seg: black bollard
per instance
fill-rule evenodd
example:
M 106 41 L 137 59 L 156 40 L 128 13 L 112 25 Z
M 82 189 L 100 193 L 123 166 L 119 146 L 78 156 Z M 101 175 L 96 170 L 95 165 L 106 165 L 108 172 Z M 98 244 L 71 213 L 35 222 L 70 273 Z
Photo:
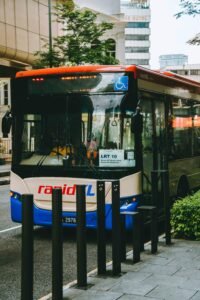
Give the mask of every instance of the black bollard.
M 140 223 L 141 225 L 140 218 L 140 214 L 137 212 L 133 212 L 133 217 L 132 215 L 133 223 L 133 262 L 136 263 L 140 261 L 140 249 L 141 245 L 140 236 Z
M 151 170 L 151 174 L 152 190 L 152 205 L 156 207 L 157 209 L 158 207 L 158 172 L 157 170 L 153 170 L 152 172 Z
M 113 181 L 112 184 L 112 265 L 113 269 L 112 272 L 114 276 L 119 274 L 121 273 L 121 269 L 120 240 L 120 191 L 120 185 L 119 181 Z
M 165 229 L 166 241 L 166 245 L 170 245 L 171 243 L 171 233 L 170 216 L 170 203 L 169 186 L 169 174 L 167 170 L 166 170 L 161 173 L 162 179 L 163 194 L 164 202 L 165 221 Z
M 59 299 L 63 299 L 63 238 L 62 217 L 62 192 L 61 188 L 56 188 L 52 190 L 52 299 L 55 300 Z
M 155 206 L 151 211 L 151 253 L 153 254 L 157 252 L 158 239 L 157 224 L 157 210 Z
M 85 186 L 83 185 L 77 185 L 76 188 L 76 198 L 77 218 L 77 286 L 80 287 L 86 287 L 87 285 L 87 263 L 86 242 L 86 205 Z
M 126 240 L 123 236 L 126 232 L 126 217 L 132 217 L 132 227 L 133 225 L 132 231 L 132 235 L 133 255 L 133 263 L 136 263 L 140 261 L 140 250 L 141 246 L 140 239 L 140 215 L 138 212 L 130 211 L 123 211 L 119 214 L 121 214 L 121 230 L 122 228 L 121 235 L 121 261 L 125 261 L 126 259 Z
M 97 263 L 98 275 L 102 275 L 106 273 L 106 241 L 105 222 L 105 182 L 101 181 L 97 181 Z
M 120 215 L 120 231 L 121 235 L 120 244 L 120 254 L 121 262 L 127 261 L 126 260 L 126 212 L 121 212 Z
M 141 228 L 142 228 L 141 232 L 142 234 L 140 240 L 141 248 L 140 246 L 141 251 L 144 251 L 144 241 L 145 243 L 144 237 L 145 219 L 145 213 L 149 214 L 150 215 L 151 233 L 151 252 L 152 254 L 157 252 L 158 235 L 157 234 L 157 210 L 155 206 L 145 205 L 137 207 L 139 212 L 140 212 Z
M 25 194 L 23 195 L 22 196 L 22 248 L 21 255 L 22 253 L 21 268 L 21 300 L 32 300 L 33 298 L 33 195 L 29 194 Z

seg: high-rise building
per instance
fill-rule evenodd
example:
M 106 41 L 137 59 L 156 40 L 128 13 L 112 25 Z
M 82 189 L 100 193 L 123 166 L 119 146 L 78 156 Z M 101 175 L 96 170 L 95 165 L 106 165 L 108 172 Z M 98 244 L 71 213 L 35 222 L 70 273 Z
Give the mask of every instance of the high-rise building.
M 167 54 L 165 55 L 160 55 L 159 58 L 160 69 L 165 68 L 169 66 L 181 66 L 188 63 L 188 56 L 183 54 Z
M 125 65 L 135 64 L 144 66 L 149 67 L 150 53 L 150 5 L 149 0 L 121 0 L 121 12 L 124 16 L 123 17 L 126 22 L 125 31 Z

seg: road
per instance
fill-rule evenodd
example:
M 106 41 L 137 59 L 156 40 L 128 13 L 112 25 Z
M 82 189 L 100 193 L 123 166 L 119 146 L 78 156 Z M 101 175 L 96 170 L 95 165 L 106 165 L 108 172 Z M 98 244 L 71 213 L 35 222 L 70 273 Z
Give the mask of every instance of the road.
M 21 296 L 21 224 L 13 223 L 10 218 L 9 195 L 9 185 L 5 186 L 0 186 L 0 300 L 18 300 Z M 51 292 L 51 228 L 35 227 L 34 230 L 34 299 L 38 299 Z M 65 228 L 63 235 L 63 283 L 66 284 L 76 279 L 76 235 L 74 230 L 66 230 Z M 96 268 L 97 264 L 96 252 L 96 233 L 93 231 L 89 231 L 87 238 L 87 270 L 88 272 Z M 106 252 L 108 262 L 111 258 L 110 236 L 108 235 Z

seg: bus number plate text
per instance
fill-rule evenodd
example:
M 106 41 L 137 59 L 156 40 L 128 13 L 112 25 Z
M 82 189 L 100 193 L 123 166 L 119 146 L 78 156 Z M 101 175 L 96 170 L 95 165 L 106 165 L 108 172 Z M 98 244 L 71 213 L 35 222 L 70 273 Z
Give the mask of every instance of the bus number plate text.
M 77 224 L 76 223 L 76 218 L 74 217 L 63 217 L 63 223 Z

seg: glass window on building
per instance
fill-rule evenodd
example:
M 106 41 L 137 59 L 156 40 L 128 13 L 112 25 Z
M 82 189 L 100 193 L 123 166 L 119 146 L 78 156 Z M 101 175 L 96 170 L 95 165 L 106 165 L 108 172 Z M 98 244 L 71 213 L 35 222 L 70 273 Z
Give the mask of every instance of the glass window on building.
M 147 47 L 126 47 L 125 50 L 126 53 L 148 53 L 149 52 L 149 48 Z
M 126 26 L 126 28 L 149 28 L 149 22 L 128 22 Z
M 190 70 L 190 75 L 200 75 L 200 70 L 196 69 L 192 69 L 194 70 Z
M 128 8 L 135 8 L 144 9 L 148 9 L 150 6 L 149 0 L 121 0 L 121 7 Z
M 140 65 L 149 65 L 149 60 L 147 59 L 126 59 L 126 64 L 129 65 L 133 64 Z
M 136 35 L 129 34 L 125 35 L 125 40 L 138 40 L 142 41 L 149 40 L 149 35 L 142 35 L 144 34 Z
M 163 68 L 169 66 L 178 66 L 183 65 L 188 63 L 188 56 L 183 54 L 168 54 L 166 55 L 160 55 L 159 58 L 160 68 Z
M 10 105 L 10 79 L 2 79 L 4 78 L 0 79 L 0 105 Z
M 189 75 L 188 70 L 179 70 L 178 69 L 177 74 L 182 75 L 188 75 L 188 73 Z

